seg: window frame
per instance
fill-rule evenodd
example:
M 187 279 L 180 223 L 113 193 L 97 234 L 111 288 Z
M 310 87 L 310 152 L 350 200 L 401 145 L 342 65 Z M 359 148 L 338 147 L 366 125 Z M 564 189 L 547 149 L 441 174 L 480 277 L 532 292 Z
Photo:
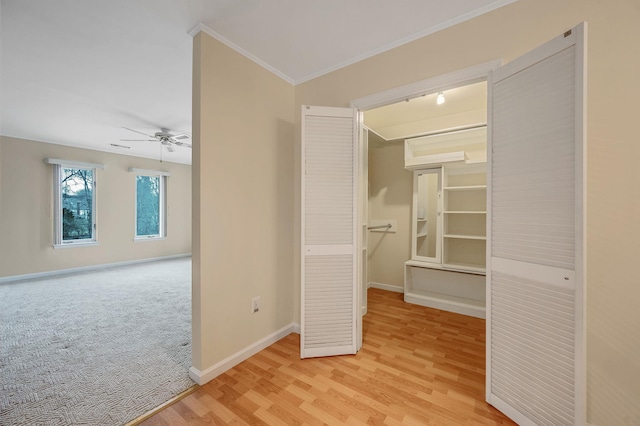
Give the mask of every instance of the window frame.
M 167 236 L 167 185 L 168 181 L 167 177 L 171 174 L 167 172 L 141 169 L 134 168 L 130 168 L 129 171 L 135 173 L 134 186 L 134 242 L 164 240 Z M 159 194 L 159 233 L 151 235 L 138 235 L 138 187 L 137 182 L 139 176 L 150 177 L 157 177 L 159 180 L 160 189 Z
M 54 219 L 53 230 L 53 246 L 55 249 L 98 245 L 97 210 L 97 193 L 98 169 L 103 169 L 104 165 L 100 164 L 88 163 L 48 158 L 44 162 L 53 165 L 53 215 Z M 91 170 L 93 175 L 92 188 L 91 217 L 92 215 L 91 228 L 91 238 L 64 240 L 63 233 L 63 225 L 62 178 L 64 169 L 76 169 Z

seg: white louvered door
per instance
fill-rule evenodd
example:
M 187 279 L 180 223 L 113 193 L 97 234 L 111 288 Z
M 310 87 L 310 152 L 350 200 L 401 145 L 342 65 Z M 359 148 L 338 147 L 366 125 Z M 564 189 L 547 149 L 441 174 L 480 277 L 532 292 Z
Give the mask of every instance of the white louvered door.
M 301 358 L 357 353 L 357 315 L 359 311 L 357 281 L 358 258 L 357 253 L 357 204 L 358 186 L 357 115 L 356 110 L 345 108 L 302 106 L 302 169 L 301 224 L 302 231 L 301 282 Z
M 490 78 L 489 123 L 489 168 L 487 298 L 487 401 L 520 424 L 535 425 L 581 425 L 585 423 L 584 306 L 584 172 L 585 168 L 584 141 L 584 55 L 585 23 L 495 71 Z

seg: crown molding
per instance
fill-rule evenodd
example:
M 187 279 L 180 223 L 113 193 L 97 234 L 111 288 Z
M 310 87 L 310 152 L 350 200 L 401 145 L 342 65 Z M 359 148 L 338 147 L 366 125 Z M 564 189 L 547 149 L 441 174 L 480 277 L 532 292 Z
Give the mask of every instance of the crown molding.
M 301 84 L 348 66 L 398 47 L 424 37 L 479 16 L 514 2 L 518 0 L 498 0 L 489 4 L 453 18 L 408 36 L 382 46 L 325 69 L 308 75 L 299 79 L 295 80 L 295 85 Z
M 198 33 L 203 32 L 217 40 L 238 53 L 269 71 L 284 80 L 293 85 L 295 84 L 293 79 L 282 72 L 261 59 L 252 54 L 214 30 L 202 23 L 198 23 L 195 27 L 191 29 L 188 33 L 191 37 L 195 37 Z
M 294 79 L 284 73 L 266 62 L 247 51 L 211 28 L 202 23 L 198 24 L 187 33 L 193 37 L 200 32 L 204 32 L 242 55 L 266 69 L 292 85 L 298 85 L 346 67 L 429 35 L 472 19 L 494 10 L 513 3 L 518 0 L 497 0 L 489 4 L 473 10 L 413 34 L 351 58 L 335 65 L 307 75 L 298 79 Z

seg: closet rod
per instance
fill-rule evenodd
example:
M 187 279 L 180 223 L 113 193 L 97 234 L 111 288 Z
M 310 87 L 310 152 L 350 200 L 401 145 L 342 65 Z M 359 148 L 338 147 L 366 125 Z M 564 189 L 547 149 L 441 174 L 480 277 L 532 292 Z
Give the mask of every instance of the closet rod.
M 386 228 L 391 228 L 392 226 L 392 224 L 385 224 L 387 225 L 383 225 L 367 227 L 367 230 L 379 229 Z
M 469 130 L 482 128 L 486 128 L 488 124 L 484 123 L 485 124 L 478 124 L 442 130 L 425 133 L 412 136 L 410 138 L 406 138 L 409 140 L 430 136 L 442 135 L 446 134 L 459 132 Z

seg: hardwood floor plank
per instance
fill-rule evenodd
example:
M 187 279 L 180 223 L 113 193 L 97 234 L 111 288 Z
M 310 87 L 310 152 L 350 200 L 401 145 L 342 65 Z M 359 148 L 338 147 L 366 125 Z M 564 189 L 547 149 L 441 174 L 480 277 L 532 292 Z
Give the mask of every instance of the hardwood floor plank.
M 183 426 L 189 424 L 187 419 L 185 419 L 174 409 L 174 405 L 168 407 L 162 412 L 163 418 L 169 425 Z
M 277 406 L 286 411 L 288 415 L 294 417 L 299 420 L 303 424 L 318 426 L 322 426 L 324 422 L 319 418 L 312 415 L 306 411 L 300 408 L 304 401 L 299 404 L 295 404 L 290 401 L 283 400 L 274 397 L 277 401 L 277 405 L 275 404 L 271 407 Z
M 146 420 L 143 425 L 209 424 L 268 425 L 355 425 L 385 425 L 389 426 L 408 425 L 514 425 L 512 421 L 485 402 L 485 320 L 404 303 L 400 294 L 370 288 L 368 295 L 368 313 L 363 319 L 364 346 L 356 355 L 301 359 L 299 353 L 300 338 L 295 333 L 287 336 L 213 380 L 182 400 Z
M 201 397 L 201 402 L 206 405 L 210 407 L 209 413 L 212 413 L 213 417 L 219 419 L 225 423 L 222 424 L 230 424 L 235 421 L 238 424 L 239 418 L 233 411 L 229 409 L 219 401 L 210 395 L 208 394 Z M 244 424 L 244 422 L 240 422 L 240 424 Z
M 285 421 L 274 415 L 267 409 L 261 407 L 253 414 L 260 419 L 266 424 L 272 426 L 287 426 L 290 424 Z
M 181 401 L 179 401 L 174 404 L 171 407 L 176 414 L 186 423 L 184 424 L 195 425 L 209 424 L 211 423 L 208 412 L 206 412 L 202 415 L 198 414 L 191 409 L 187 404 Z
M 198 398 L 190 398 L 182 401 L 183 403 L 189 407 L 195 414 L 201 417 L 205 416 L 209 411 L 211 409 Z
M 164 418 L 166 413 L 164 411 L 158 413 L 151 417 L 146 420 L 143 424 L 147 426 L 169 426 L 170 424 Z
M 252 389 L 249 389 L 243 396 L 259 406 L 258 410 L 261 409 L 268 409 L 273 403 L 269 400 L 256 392 Z
M 339 421 L 340 423 L 344 423 L 348 420 L 349 416 L 348 412 L 343 412 L 340 408 L 335 406 L 332 401 L 328 400 L 329 399 L 323 396 L 316 399 L 312 404 L 314 406 L 320 410 L 324 413 L 322 418 L 328 418 L 332 417 Z
M 345 424 L 345 420 L 335 416 L 331 413 L 328 413 L 323 409 L 312 403 L 306 401 L 300 405 L 300 409 L 304 411 L 310 415 L 322 420 L 323 424 L 334 425 L 341 425 Z
M 316 396 L 307 391 L 312 388 L 306 386 L 303 388 L 299 387 L 300 382 L 298 381 L 294 382 L 285 389 L 290 392 L 294 395 L 302 400 L 301 404 L 306 402 L 308 403 L 313 402 L 316 398 Z

